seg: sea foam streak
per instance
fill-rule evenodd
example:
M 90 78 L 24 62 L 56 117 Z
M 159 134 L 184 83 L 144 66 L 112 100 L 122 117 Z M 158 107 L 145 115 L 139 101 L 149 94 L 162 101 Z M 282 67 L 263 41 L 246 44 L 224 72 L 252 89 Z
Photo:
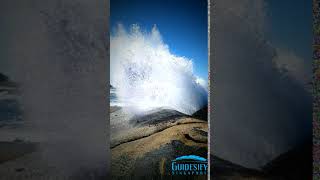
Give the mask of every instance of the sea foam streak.
M 110 82 L 112 86 L 116 88 L 116 94 L 119 101 L 125 106 L 135 107 L 139 109 L 144 110 L 160 107 L 167 107 L 187 114 L 191 114 L 207 104 L 207 85 L 206 81 L 195 76 L 193 72 L 193 64 L 192 60 L 185 57 L 178 56 L 171 53 L 168 46 L 162 40 L 162 38 L 156 26 L 153 27 L 151 31 L 146 33 L 141 31 L 139 25 L 132 25 L 128 33 L 123 26 L 119 24 L 114 34 L 111 35 L 110 44 Z

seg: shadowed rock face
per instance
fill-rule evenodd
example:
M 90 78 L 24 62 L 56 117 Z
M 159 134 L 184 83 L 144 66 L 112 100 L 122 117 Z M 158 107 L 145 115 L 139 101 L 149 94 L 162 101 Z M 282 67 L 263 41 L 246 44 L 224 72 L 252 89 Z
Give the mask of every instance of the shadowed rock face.
M 219 158 L 211 154 L 211 176 L 213 179 L 222 180 L 235 179 L 239 180 L 243 179 L 266 180 L 291 180 L 312 179 L 312 163 L 309 163 L 312 161 L 312 157 L 305 155 L 311 153 L 312 149 L 309 142 L 302 145 L 294 149 L 282 154 L 268 163 L 259 170 L 249 169 L 225 160 Z
M 10 142 L 0 142 L 0 164 L 4 162 L 16 159 L 24 155 L 35 151 L 37 146 L 36 144 L 32 143 L 25 142 L 18 140 Z
M 188 117 L 188 115 L 186 115 L 177 111 L 168 109 L 156 109 L 156 110 L 145 113 L 147 114 L 137 115 L 133 116 L 129 121 L 130 121 L 129 123 L 135 126 L 152 125 L 153 125 L 165 122 L 175 121 L 175 119 L 183 117 Z
M 207 121 L 208 119 L 208 106 L 206 106 L 197 111 L 193 114 L 192 113 L 192 117 L 194 117 L 194 118 L 203 120 Z

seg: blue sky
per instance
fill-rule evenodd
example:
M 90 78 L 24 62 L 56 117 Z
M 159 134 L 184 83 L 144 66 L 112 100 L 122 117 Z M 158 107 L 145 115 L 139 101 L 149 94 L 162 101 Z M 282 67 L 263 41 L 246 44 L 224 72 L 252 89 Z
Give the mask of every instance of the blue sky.
M 118 23 L 122 23 L 127 28 L 134 24 L 138 24 L 145 30 L 150 31 L 153 25 L 156 24 L 162 36 L 164 42 L 168 45 L 171 52 L 172 53 L 179 56 L 184 56 L 193 60 L 195 75 L 207 80 L 208 74 L 208 64 L 207 21 L 207 0 L 131 0 L 110 0 L 110 18 L 111 28 L 115 28 Z
M 268 28 L 267 33 L 272 42 L 277 46 L 289 48 L 289 49 L 294 51 L 298 56 L 303 58 L 308 61 L 312 62 L 312 37 L 313 39 L 312 24 L 313 21 L 312 16 L 312 0 L 266 0 L 267 6 L 267 16 Z
M 187 57 L 193 59 L 195 74 L 203 79 L 207 79 L 208 68 L 207 55 L 207 0 L 116 0 L 111 0 L 110 17 L 111 27 L 115 27 L 118 22 L 124 24 L 126 28 L 133 24 L 139 24 L 144 30 L 150 30 L 154 24 L 156 24 L 162 36 L 165 43 L 169 45 L 170 51 L 174 54 Z M 267 8 L 267 36 L 276 47 L 287 48 L 293 51 L 300 57 L 311 63 L 312 53 L 312 2 L 301 0 L 266 0 Z

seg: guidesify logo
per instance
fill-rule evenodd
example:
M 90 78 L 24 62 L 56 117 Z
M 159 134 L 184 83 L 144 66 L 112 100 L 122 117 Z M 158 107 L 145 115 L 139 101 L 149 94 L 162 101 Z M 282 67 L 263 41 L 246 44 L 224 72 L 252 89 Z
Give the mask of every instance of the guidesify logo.
M 182 156 L 172 160 L 171 165 L 171 175 L 206 175 L 208 166 L 207 159 L 194 155 L 188 155 L 186 156 Z

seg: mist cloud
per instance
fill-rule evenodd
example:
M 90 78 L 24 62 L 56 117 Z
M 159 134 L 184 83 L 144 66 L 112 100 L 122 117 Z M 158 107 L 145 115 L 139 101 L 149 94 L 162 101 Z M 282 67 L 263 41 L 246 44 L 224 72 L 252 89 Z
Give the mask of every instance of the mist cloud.
M 251 168 L 259 168 L 274 158 L 290 149 L 310 140 L 312 129 L 312 111 L 311 96 L 305 86 L 311 78 L 311 59 L 303 59 L 295 55 L 292 51 L 280 49 L 269 42 L 265 35 L 268 25 L 266 18 L 267 3 L 263 0 L 255 1 L 251 0 L 231 1 L 221 1 L 216 2 L 211 12 L 213 21 L 211 28 L 211 50 L 212 65 L 215 70 L 212 74 L 214 81 L 211 88 L 213 112 L 211 118 L 211 152 L 216 155 L 232 162 Z
M 99 171 L 105 176 L 108 168 L 107 161 L 109 150 L 107 141 L 108 137 L 106 131 L 109 125 L 106 115 L 108 110 L 105 87 L 108 79 L 105 72 L 108 60 L 107 47 L 108 41 L 106 24 L 108 24 L 107 11 L 107 3 L 100 3 L 78 0 L 70 2 L 58 0 L 48 2 L 35 0 L 31 2 L 17 1 L 4 1 L 4 17 L 10 18 L 9 28 L 11 33 L 8 37 L 8 47 L 7 59 L 13 70 L 10 75 L 18 83 L 21 90 L 20 102 L 24 111 L 23 120 L 26 125 L 23 131 L 26 135 L 21 138 L 34 142 L 41 138 L 41 157 L 35 157 L 32 162 L 42 161 L 50 167 L 37 167 L 42 171 L 46 171 L 50 175 L 52 169 L 56 169 L 67 177 L 80 173 Z M 23 130 L 17 129 L 15 134 L 19 135 Z M 76 179 L 87 179 L 83 176 Z

